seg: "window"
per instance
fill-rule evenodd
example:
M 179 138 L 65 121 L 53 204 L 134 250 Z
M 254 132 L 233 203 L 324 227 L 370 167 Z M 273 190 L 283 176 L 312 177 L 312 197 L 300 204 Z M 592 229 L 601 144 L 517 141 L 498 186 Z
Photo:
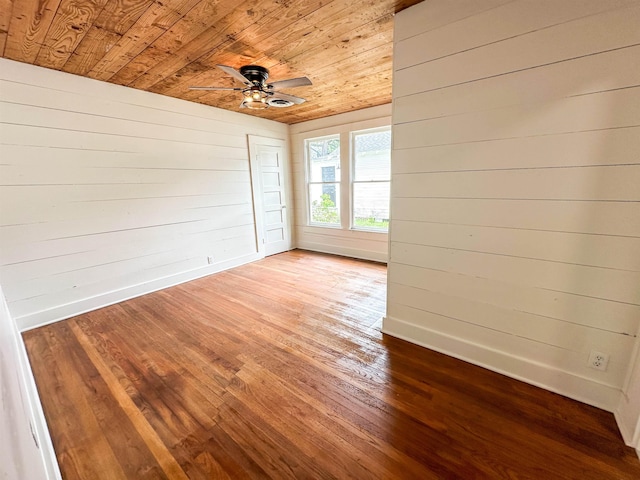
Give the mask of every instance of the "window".
M 358 132 L 352 132 L 351 139 L 352 165 L 352 228 L 381 231 L 388 231 L 389 222 L 390 184 L 391 128 L 383 128 Z
M 306 139 L 304 144 L 306 163 L 308 206 L 308 225 L 326 227 L 387 233 L 389 225 L 391 128 L 386 126 L 370 129 L 350 132 L 346 129 L 337 134 L 322 137 Z
M 328 137 L 310 139 L 305 142 L 307 162 L 308 193 L 309 205 L 309 218 L 312 225 L 341 226 L 340 211 L 340 137 L 336 135 Z

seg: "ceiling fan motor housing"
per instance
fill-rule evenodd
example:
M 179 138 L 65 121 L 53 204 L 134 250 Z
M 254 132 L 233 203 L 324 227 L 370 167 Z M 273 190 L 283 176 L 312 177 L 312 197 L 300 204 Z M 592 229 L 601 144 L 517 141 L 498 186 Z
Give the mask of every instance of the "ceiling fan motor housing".
M 240 68 L 240 73 L 254 84 L 264 86 L 269 75 L 268 69 L 257 65 L 248 65 Z

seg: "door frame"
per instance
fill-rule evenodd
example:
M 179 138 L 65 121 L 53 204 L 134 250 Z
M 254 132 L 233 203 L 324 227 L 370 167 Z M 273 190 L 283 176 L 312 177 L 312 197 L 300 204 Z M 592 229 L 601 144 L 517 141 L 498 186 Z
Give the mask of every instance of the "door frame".
M 289 176 L 289 159 L 288 142 L 282 138 L 273 138 L 249 134 L 247 137 L 248 141 L 251 185 L 253 201 L 254 223 L 256 250 L 260 258 L 265 258 L 265 246 L 263 239 L 265 229 L 264 218 L 264 212 L 262 200 L 262 188 L 260 180 L 260 165 L 256 158 L 259 145 L 273 146 L 282 148 L 283 155 L 282 164 L 282 170 L 286 208 L 284 213 L 286 217 L 287 227 L 285 234 L 288 249 L 292 249 L 292 218 L 291 214 L 292 208 L 292 194 L 291 182 Z

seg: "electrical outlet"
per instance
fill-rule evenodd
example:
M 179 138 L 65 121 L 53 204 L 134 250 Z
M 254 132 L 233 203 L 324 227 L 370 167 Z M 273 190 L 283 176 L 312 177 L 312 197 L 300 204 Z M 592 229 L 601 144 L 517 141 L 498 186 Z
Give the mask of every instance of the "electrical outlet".
M 214 262 L 214 257 L 212 256 L 208 256 L 207 259 L 208 264 L 213 264 Z
M 599 370 L 606 371 L 608 365 L 609 359 L 609 355 L 593 350 L 589 354 L 588 366 L 595 369 Z

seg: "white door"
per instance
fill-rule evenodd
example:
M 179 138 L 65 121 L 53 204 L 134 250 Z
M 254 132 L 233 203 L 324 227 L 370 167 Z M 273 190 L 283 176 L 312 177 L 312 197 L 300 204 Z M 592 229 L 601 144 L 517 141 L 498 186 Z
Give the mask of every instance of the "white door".
M 249 140 L 254 208 L 256 224 L 257 251 L 266 256 L 290 250 L 291 246 L 288 217 L 286 191 L 285 164 L 285 145 L 283 140 L 260 137 L 250 135 Z

